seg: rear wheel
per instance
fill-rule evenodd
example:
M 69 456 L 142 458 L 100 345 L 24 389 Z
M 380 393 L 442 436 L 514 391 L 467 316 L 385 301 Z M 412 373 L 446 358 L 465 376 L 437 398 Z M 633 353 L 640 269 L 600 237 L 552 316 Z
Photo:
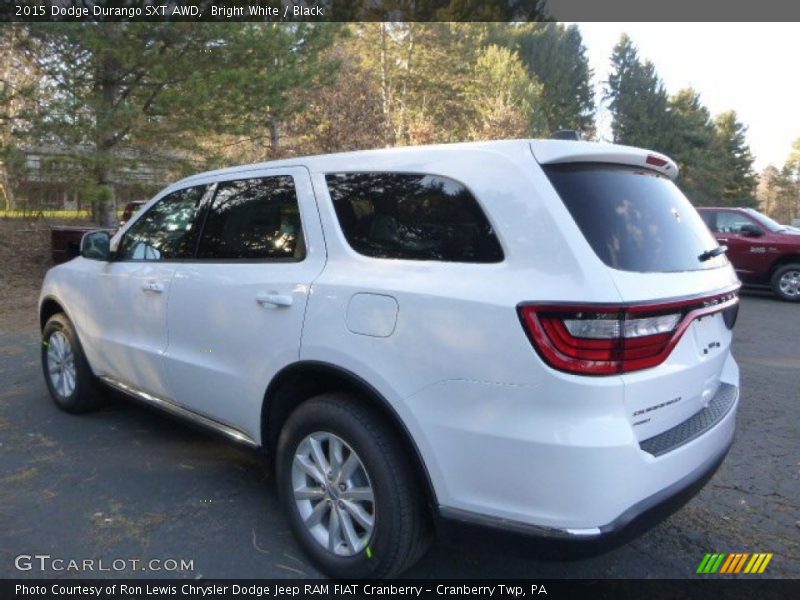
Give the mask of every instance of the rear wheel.
M 279 492 L 295 535 L 305 551 L 319 569 L 333 578 L 391 577 L 410 567 L 424 552 L 430 539 L 429 519 L 420 486 L 403 453 L 401 444 L 393 430 L 377 412 L 345 394 L 323 394 L 304 403 L 290 416 L 281 432 L 277 449 L 276 468 Z
M 771 281 L 771 285 L 774 293 L 783 300 L 793 302 L 800 302 L 800 264 L 793 263 L 779 267 L 773 274 Z
M 41 357 L 44 376 L 50 395 L 57 406 L 66 412 L 79 413 L 94 409 L 102 404 L 102 396 L 97 389 L 99 385 L 88 364 L 72 324 L 62 312 L 49 318 L 43 330 L 42 339 Z

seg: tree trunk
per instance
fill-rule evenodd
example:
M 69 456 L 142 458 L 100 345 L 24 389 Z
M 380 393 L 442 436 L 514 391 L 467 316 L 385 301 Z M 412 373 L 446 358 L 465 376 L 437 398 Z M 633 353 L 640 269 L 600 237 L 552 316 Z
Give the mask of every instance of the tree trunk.
M 14 210 L 15 206 L 15 200 L 13 191 L 10 184 L 7 172 L 2 168 L 2 181 L 0 184 L 0 192 L 1 190 L 5 200 L 5 210 L 8 211 Z
M 270 144 L 269 154 L 266 158 L 274 160 L 280 158 L 280 154 L 281 150 L 280 145 L 280 129 L 278 120 L 273 117 L 268 120 L 268 124 Z
M 92 207 L 91 209 L 93 221 L 99 224 L 103 227 L 116 227 L 118 223 L 116 216 L 116 204 L 114 188 L 110 181 L 108 163 L 104 155 L 98 152 L 94 157 L 93 173 L 94 175 L 94 188 L 91 192 Z
M 386 24 L 382 22 L 380 25 L 380 34 L 381 50 L 380 54 L 381 74 L 382 111 L 383 121 L 383 139 L 385 147 L 391 147 L 393 143 L 391 120 L 391 84 L 388 71 L 388 61 L 387 34 Z
M 408 145 L 411 141 L 410 136 L 407 107 L 408 103 L 407 94 L 409 79 L 412 77 L 415 42 L 415 38 L 416 28 L 414 23 L 407 24 L 409 28 L 408 35 L 408 48 L 405 69 L 405 74 L 400 93 L 400 126 L 399 137 L 402 143 Z
M 116 227 L 118 223 L 116 215 L 116 202 L 113 187 L 110 183 L 109 167 L 116 146 L 121 142 L 121 138 L 116 137 L 116 105 L 120 90 L 120 66 L 118 58 L 113 51 L 101 55 L 97 68 L 94 85 L 99 94 L 100 101 L 95 130 L 95 182 L 101 197 L 97 211 L 100 224 L 104 227 Z M 109 40 L 111 43 L 121 35 L 123 24 L 109 24 L 102 25 L 108 30 Z M 102 192 L 103 188 L 107 188 L 111 191 L 110 198 L 106 198 Z
M 106 184 L 103 185 L 111 192 L 110 197 L 105 199 L 100 205 L 99 208 L 100 223 L 103 227 L 112 228 L 118 227 L 119 223 L 117 215 L 116 195 L 113 186 Z

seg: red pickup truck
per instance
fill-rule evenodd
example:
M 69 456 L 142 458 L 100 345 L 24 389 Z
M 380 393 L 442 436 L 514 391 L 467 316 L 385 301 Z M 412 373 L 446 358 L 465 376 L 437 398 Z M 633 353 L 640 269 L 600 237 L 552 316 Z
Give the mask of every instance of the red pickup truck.
M 782 225 L 753 209 L 747 208 L 717 207 L 698 207 L 698 211 L 720 244 L 728 247 L 727 255 L 743 283 L 770 285 L 776 296 L 787 301 L 800 302 L 800 230 Z
M 80 254 L 80 246 L 83 235 L 88 232 L 97 230 L 99 226 L 93 225 L 85 226 L 66 226 L 61 225 L 51 227 L 51 249 L 53 264 L 57 264 L 71 260 Z M 126 204 L 119 225 L 120 227 L 126 223 L 145 203 L 144 201 L 133 201 Z M 108 229 L 111 233 L 115 230 Z

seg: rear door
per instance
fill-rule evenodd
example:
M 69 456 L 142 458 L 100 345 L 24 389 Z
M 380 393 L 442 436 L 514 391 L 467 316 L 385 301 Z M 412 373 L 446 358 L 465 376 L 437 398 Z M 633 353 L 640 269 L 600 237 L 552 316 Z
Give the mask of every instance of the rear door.
M 544 169 L 584 237 L 608 271 L 626 306 L 639 307 L 714 296 L 737 288 L 739 282 L 724 255 L 714 256 L 707 253 L 716 249 L 718 245 L 695 209 L 670 179 L 650 169 L 621 164 L 592 163 L 544 164 Z M 655 367 L 623 374 L 626 403 L 631 423 L 639 440 L 646 439 L 678 424 L 703 408 L 718 389 L 725 370 L 732 336 L 720 312 L 693 320 L 665 362 Z
M 166 365 L 172 397 L 180 405 L 220 422 L 238 428 L 258 441 L 261 405 L 268 383 L 283 366 L 298 360 L 303 323 L 310 286 L 325 264 L 324 241 L 308 172 L 303 167 L 255 171 L 217 183 L 198 242 L 195 260 L 179 265 L 173 279 L 168 310 L 169 344 L 166 353 Z

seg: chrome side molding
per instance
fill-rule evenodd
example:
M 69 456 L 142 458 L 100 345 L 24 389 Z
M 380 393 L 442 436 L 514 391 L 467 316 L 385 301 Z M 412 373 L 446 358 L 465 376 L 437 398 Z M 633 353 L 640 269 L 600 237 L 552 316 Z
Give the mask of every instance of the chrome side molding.
M 170 400 L 164 399 L 145 392 L 133 386 L 108 376 L 100 376 L 101 380 L 106 384 L 141 401 L 180 418 L 217 432 L 238 443 L 252 447 L 258 447 L 258 443 L 246 433 L 234 427 L 218 421 L 179 405 Z

